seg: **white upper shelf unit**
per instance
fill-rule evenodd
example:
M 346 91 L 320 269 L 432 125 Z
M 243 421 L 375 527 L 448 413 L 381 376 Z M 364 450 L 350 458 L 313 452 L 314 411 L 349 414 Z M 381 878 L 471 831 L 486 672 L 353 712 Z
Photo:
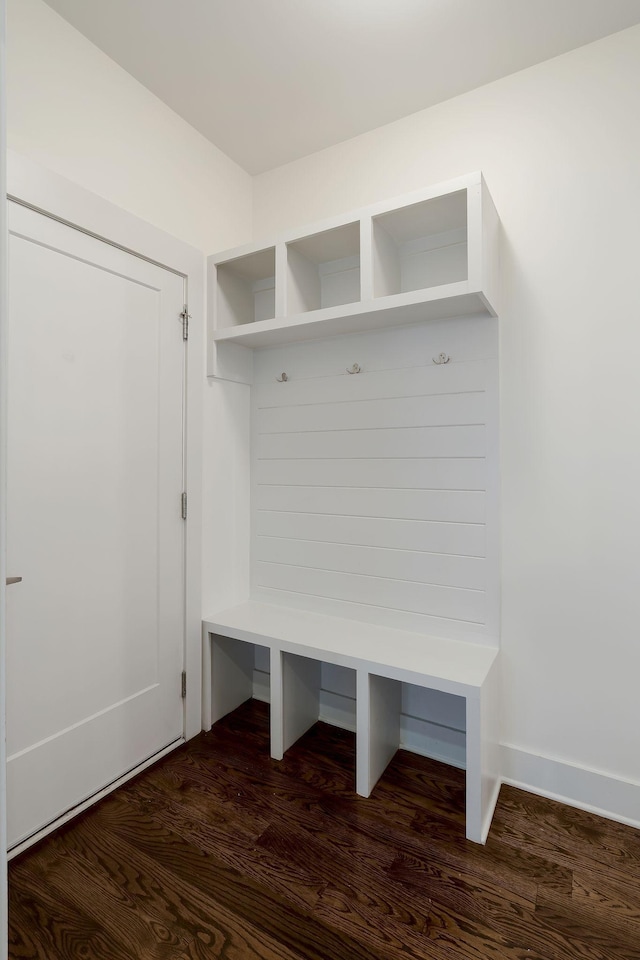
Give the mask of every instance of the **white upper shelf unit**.
M 251 347 L 267 347 L 283 343 L 375 329 L 416 321 L 478 314 L 496 316 L 498 312 L 498 216 L 481 174 L 475 173 L 412 194 L 279 236 L 268 246 L 250 245 L 209 257 L 210 338 L 214 344 L 229 342 Z

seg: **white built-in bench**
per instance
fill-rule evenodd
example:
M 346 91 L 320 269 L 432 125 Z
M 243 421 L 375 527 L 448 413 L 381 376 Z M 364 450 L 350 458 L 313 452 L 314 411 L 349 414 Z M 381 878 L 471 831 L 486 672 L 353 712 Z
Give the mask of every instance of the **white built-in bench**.
M 203 623 L 205 677 L 211 676 L 210 701 L 205 704 L 206 718 L 213 724 L 252 696 L 255 644 L 270 649 L 271 697 L 271 757 L 278 759 L 319 719 L 320 669 L 323 662 L 351 668 L 356 672 L 356 792 L 367 798 L 400 744 L 401 684 L 405 682 L 466 698 L 466 838 L 483 844 L 486 840 L 500 787 L 499 740 L 498 649 L 476 643 L 436 637 L 295 609 L 250 601 L 220 612 Z M 205 682 L 205 702 L 210 692 Z

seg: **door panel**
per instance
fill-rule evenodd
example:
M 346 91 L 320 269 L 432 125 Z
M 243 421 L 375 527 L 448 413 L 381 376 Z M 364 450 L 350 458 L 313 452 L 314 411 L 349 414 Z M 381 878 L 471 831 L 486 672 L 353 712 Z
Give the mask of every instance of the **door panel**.
M 8 506 L 8 566 L 24 579 L 7 593 L 7 701 L 9 842 L 12 846 L 183 735 L 183 712 L 180 691 L 184 636 L 184 533 L 179 500 L 183 485 L 183 395 L 184 353 L 179 316 L 184 298 L 182 278 L 30 210 L 11 204 L 10 219 Z

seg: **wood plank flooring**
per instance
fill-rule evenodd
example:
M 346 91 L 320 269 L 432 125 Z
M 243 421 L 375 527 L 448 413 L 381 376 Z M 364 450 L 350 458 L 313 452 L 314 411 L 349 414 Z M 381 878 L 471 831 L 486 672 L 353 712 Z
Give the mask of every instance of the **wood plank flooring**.
M 392 960 L 640 960 L 640 831 L 504 786 L 488 842 L 483 848 L 464 839 L 464 773 L 400 751 L 368 801 L 354 794 L 354 736 L 319 723 L 278 763 L 268 759 L 268 707 L 253 701 L 183 747 L 10 864 L 10 959 L 83 960 Z

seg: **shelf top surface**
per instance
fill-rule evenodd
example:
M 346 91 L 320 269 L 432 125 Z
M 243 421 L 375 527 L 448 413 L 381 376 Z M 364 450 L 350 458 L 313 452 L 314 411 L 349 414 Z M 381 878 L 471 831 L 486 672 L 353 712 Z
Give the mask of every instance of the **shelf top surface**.
M 480 689 L 498 653 L 497 647 L 471 642 L 442 638 L 291 608 L 254 601 L 249 601 L 218 613 L 204 622 L 207 631 L 242 640 L 289 648 L 290 652 L 338 663 L 352 660 L 353 666 L 362 665 L 374 672 L 391 668 L 405 674 L 408 681 L 416 682 L 416 675 L 445 683 L 450 686 L 471 689 Z
M 215 342 L 233 342 L 256 348 L 266 348 L 274 345 L 337 335 L 370 331 L 388 327 L 394 324 L 400 325 L 432 320 L 476 315 L 483 316 L 494 315 L 479 294 L 468 292 L 467 281 L 429 289 L 430 300 L 421 291 L 384 297 L 365 303 L 359 302 L 313 311 L 295 316 L 258 321 L 213 331 L 212 338 Z M 448 296 L 440 298 L 439 294 L 446 290 Z

